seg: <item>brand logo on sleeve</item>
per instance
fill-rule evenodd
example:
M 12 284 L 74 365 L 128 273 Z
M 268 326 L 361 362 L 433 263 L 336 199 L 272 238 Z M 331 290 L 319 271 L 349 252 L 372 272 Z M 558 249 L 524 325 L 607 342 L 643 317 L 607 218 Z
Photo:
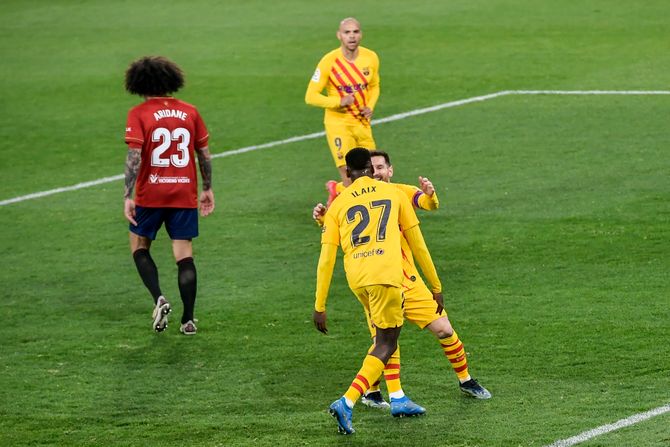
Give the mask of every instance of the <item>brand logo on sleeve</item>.
M 316 68 L 316 69 L 311 79 L 314 82 L 319 82 L 321 77 L 321 73 L 319 68 Z

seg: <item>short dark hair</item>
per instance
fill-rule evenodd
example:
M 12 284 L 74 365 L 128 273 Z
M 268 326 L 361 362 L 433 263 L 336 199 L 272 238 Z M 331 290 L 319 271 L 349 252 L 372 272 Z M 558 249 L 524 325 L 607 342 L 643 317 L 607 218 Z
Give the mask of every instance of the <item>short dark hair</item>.
M 369 150 L 361 147 L 357 147 L 352 149 L 346 154 L 345 159 L 347 167 L 351 170 L 361 171 L 369 167 L 371 159 Z
M 145 56 L 131 63 L 125 74 L 125 88 L 129 93 L 141 96 L 164 96 L 178 91 L 184 84 L 184 76 L 180 67 L 169 59 L 161 56 Z
M 391 166 L 391 163 L 390 158 L 387 152 L 379 150 L 375 150 L 370 152 L 370 157 L 380 156 L 384 157 L 385 161 L 388 166 Z

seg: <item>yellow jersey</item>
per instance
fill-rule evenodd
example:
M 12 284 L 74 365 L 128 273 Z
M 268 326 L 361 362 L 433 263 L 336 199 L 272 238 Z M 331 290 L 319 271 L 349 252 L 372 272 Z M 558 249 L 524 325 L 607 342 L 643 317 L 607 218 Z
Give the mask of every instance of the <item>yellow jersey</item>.
M 342 192 L 332 203 L 325 216 L 322 231 L 321 243 L 341 246 L 344 256 L 344 266 L 348 282 L 351 289 L 372 285 L 381 284 L 399 287 L 403 284 L 403 275 L 401 245 L 401 232 L 420 224 L 408 198 L 393 185 L 367 177 L 360 177 Z
M 347 124 L 355 124 L 369 126 L 368 120 L 361 115 L 360 110 L 366 107 L 374 110 L 380 93 L 379 58 L 375 52 L 359 45 L 357 58 L 354 62 L 348 61 L 342 53 L 341 47 L 333 50 L 325 55 L 319 63 L 308 85 L 305 97 L 306 103 L 315 106 L 325 108 L 324 119 L 325 124 L 337 122 Z M 355 100 L 352 105 L 345 107 L 340 107 L 340 101 L 342 97 L 353 93 Z M 325 88 L 327 95 L 322 94 Z
M 412 252 L 406 239 L 403 235 L 401 238 L 401 247 L 403 274 L 403 289 L 407 290 L 417 286 L 423 285 L 423 281 L 415 264 Z M 418 187 L 411 185 L 395 183 L 391 183 L 403 193 L 412 203 L 415 208 L 419 208 L 427 210 L 436 210 L 439 206 L 439 202 L 436 191 L 432 196 L 428 196 Z

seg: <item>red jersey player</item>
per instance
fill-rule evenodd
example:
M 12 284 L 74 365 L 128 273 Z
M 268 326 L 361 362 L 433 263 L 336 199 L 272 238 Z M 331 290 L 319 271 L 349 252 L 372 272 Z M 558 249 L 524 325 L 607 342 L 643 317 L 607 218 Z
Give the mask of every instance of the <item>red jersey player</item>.
M 198 190 L 195 157 L 197 157 L 203 185 L 200 197 L 200 213 L 204 218 L 214 210 L 214 195 L 211 187 L 212 175 L 211 158 L 208 147 L 208 134 L 205 124 L 194 106 L 170 96 L 184 85 L 183 73 L 175 63 L 163 57 L 143 57 L 132 63 L 125 73 L 125 87 L 128 92 L 142 97 L 146 100 L 129 111 L 124 139 L 128 146 L 125 172 L 124 214 L 129 224 L 130 247 L 139 274 L 154 300 L 155 305 L 152 316 L 152 326 L 157 333 L 165 330 L 171 306 L 160 290 L 157 267 L 150 254 L 150 246 L 163 223 L 172 242 L 173 253 L 178 267 L 178 285 L 184 307 L 180 330 L 184 335 L 194 335 L 197 330 L 193 317 L 197 286 L 197 278 L 192 249 L 192 238 L 198 237 Z M 132 191 L 136 186 L 135 199 Z

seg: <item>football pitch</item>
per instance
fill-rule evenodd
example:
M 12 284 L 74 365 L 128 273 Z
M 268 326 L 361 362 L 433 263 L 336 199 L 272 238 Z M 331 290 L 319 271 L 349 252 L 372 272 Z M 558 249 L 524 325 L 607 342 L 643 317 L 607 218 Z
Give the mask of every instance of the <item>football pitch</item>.
M 320 3 L 294 0 L 275 3 L 256 1 L 129 2 L 7 1 L 0 3 L 2 150 L 0 200 L 3 298 L 0 302 L 0 445 L 111 446 L 384 446 L 391 445 L 476 446 L 667 446 L 670 442 L 670 162 L 668 131 L 670 54 L 667 47 L 667 2 L 574 1 L 536 2 L 512 0 Z M 349 385 L 370 343 L 362 311 L 348 288 L 338 260 L 328 302 L 329 336 L 316 332 L 311 321 L 320 232 L 311 219 L 312 205 L 325 199 L 324 182 L 336 174 L 323 136 L 303 137 L 323 130 L 321 111 L 303 104 L 304 89 L 321 55 L 338 45 L 334 35 L 338 20 L 351 14 L 362 20 L 363 45 L 376 50 L 381 60 L 381 94 L 373 133 L 379 147 L 391 153 L 396 182 L 415 184 L 420 174 L 434 181 L 442 205 L 437 212 L 420 214 L 422 230 L 443 283 L 446 309 L 467 350 L 471 373 L 494 394 L 488 402 L 462 397 L 453 371 L 432 336 L 407 323 L 401 335 L 403 390 L 428 411 L 424 417 L 403 420 L 358 404 L 354 410 L 354 436 L 341 437 L 326 409 Z M 123 92 L 123 73 L 129 62 L 146 53 L 167 55 L 185 68 L 187 85 L 178 97 L 197 105 L 210 129 L 217 210 L 201 222 L 201 235 L 194 243 L 199 282 L 196 337 L 184 337 L 177 331 L 181 309 L 169 241 L 162 231 L 152 249 L 163 289 L 175 308 L 168 331 L 157 335 L 150 329 L 151 300 L 131 261 L 122 209 L 123 180 L 112 180 L 31 199 L 28 195 L 120 175 L 125 158 L 123 132 L 127 110 L 139 101 Z

